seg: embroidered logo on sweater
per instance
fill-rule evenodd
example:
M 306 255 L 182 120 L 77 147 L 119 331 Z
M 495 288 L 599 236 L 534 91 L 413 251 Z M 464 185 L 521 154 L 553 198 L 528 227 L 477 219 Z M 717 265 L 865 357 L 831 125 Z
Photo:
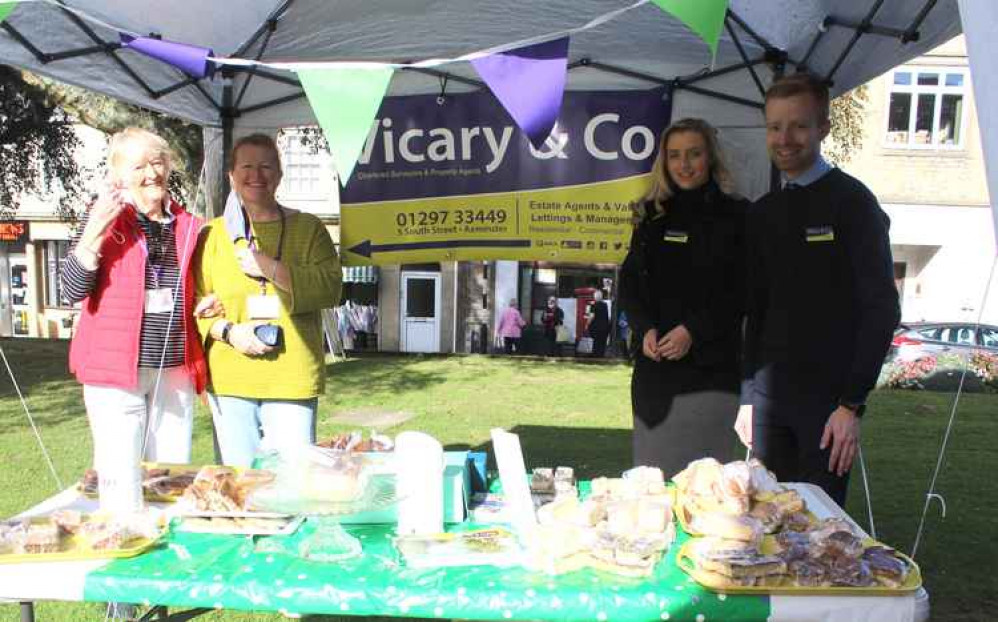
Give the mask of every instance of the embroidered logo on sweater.
M 805 229 L 806 241 L 810 243 L 815 242 L 827 242 L 835 240 L 834 230 L 832 226 L 828 225 L 820 226 L 808 227 Z
M 674 230 L 666 230 L 663 239 L 665 242 L 676 243 L 680 243 L 684 244 L 688 242 L 688 233 L 684 231 Z

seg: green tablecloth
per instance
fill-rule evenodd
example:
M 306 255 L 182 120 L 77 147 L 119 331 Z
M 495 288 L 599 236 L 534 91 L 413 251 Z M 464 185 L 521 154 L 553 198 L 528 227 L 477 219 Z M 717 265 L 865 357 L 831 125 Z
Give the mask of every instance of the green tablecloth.
M 724 621 L 766 621 L 770 607 L 768 597 L 716 595 L 697 586 L 675 565 L 674 555 L 686 537 L 683 533 L 649 579 L 632 579 L 586 570 L 554 577 L 517 568 L 484 566 L 425 569 L 406 568 L 392 544 L 393 525 L 346 526 L 347 532 L 361 540 L 364 556 L 336 563 L 316 563 L 290 554 L 257 552 L 252 538 L 172 532 L 154 549 L 138 557 L 114 561 L 86 577 L 84 600 L 158 604 L 173 607 L 201 607 L 303 614 L 324 614 L 478 619 L 636 621 L 667 620 L 698 622 Z M 307 521 L 297 534 L 283 538 L 289 549 L 314 528 Z

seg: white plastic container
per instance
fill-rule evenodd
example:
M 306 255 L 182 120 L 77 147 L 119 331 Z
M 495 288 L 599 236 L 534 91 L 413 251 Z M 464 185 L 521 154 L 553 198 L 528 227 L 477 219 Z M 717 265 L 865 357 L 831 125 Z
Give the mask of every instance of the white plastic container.
M 433 437 L 420 432 L 407 431 L 396 436 L 395 444 L 396 486 L 399 497 L 397 534 L 402 535 L 428 535 L 442 532 L 444 513 L 443 474 L 445 463 L 442 445 Z

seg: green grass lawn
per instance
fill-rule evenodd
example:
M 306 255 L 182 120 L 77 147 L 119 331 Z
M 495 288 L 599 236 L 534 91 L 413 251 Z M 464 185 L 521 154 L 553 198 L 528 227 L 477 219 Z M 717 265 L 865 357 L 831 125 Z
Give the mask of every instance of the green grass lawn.
M 359 426 L 332 421 L 343 416 L 377 419 L 393 412 L 412 415 L 403 423 L 385 430 L 392 435 L 407 429 L 426 431 L 452 447 L 487 447 L 490 428 L 501 427 L 520 433 L 528 466 L 572 465 L 582 477 L 619 473 L 630 461 L 629 368 L 624 365 L 594 365 L 575 362 L 479 357 L 375 356 L 329 364 L 327 393 L 320 401 L 319 437 Z M 935 620 L 974 622 L 992 619 L 998 606 L 998 579 L 991 570 L 998 552 L 994 539 L 994 518 L 998 505 L 998 455 L 993 446 L 998 423 L 998 396 L 964 395 L 937 490 L 947 501 L 946 519 L 933 505 L 918 554 Z M 912 548 L 925 496 L 950 411 L 952 394 L 882 391 L 873 395 L 863 434 L 879 538 L 907 552 Z M 66 343 L 52 341 L 0 340 L 64 485 L 75 481 L 90 463 L 91 444 L 79 386 L 66 372 Z M 58 491 L 5 371 L 0 376 L 0 515 L 9 517 Z M 42 603 L 36 608 L 41 620 L 79 620 L 103 617 L 103 609 L 97 604 Z M 195 462 L 212 460 L 209 416 L 201 407 L 195 429 Z M 867 527 L 862 484 L 856 476 L 847 510 Z M 284 619 L 280 617 L 221 612 L 200 619 L 208 620 Z M 0 620 L 18 620 L 17 606 L 0 604 Z

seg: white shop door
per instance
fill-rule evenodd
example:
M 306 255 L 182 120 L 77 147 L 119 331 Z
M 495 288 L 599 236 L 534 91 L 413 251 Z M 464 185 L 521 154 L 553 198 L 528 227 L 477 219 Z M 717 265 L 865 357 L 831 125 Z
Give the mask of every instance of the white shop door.
M 440 352 L 440 273 L 403 272 L 401 282 L 401 350 L 405 352 Z

